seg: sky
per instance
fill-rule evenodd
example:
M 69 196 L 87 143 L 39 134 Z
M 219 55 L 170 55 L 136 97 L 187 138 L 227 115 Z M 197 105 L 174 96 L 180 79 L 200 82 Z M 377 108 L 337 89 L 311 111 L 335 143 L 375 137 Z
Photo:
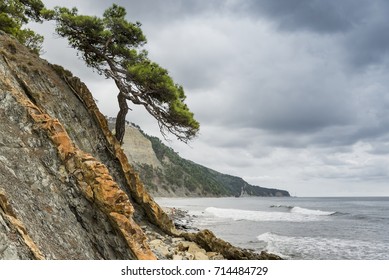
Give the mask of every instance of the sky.
M 79 8 L 80 14 L 99 15 L 114 2 L 126 8 L 128 21 L 141 22 L 148 42 L 146 46 L 150 58 L 168 70 L 175 81 L 183 86 L 187 97 L 186 102 L 201 125 L 199 136 L 187 145 L 170 136 L 167 143 L 183 157 L 221 172 L 241 177 L 251 184 L 284 189 L 297 196 L 389 196 L 389 58 L 389 2 L 385 0 L 184 0 L 101 1 L 43 0 L 47 7 L 51 8 L 56 5 Z M 54 23 L 32 26 L 45 36 L 43 57 L 51 62 L 63 65 L 84 81 L 93 93 L 102 112 L 108 116 L 116 116 L 118 108 L 116 98 L 118 91 L 112 81 L 105 79 L 86 67 L 64 40 L 54 34 Z M 141 108 L 133 104 L 126 120 L 136 123 L 147 133 L 161 138 L 156 121 Z

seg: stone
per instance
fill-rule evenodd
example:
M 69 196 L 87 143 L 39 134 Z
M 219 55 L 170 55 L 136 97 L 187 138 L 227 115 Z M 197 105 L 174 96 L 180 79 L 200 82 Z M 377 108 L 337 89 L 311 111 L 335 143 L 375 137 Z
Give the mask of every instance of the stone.
M 206 253 L 208 258 L 211 260 L 224 260 L 224 258 L 220 253 L 212 252 L 208 252 Z
M 202 252 L 200 253 L 204 254 L 207 252 L 205 250 L 199 247 L 196 243 L 192 242 L 190 242 L 188 248 L 188 253 L 190 253 L 194 255 L 198 252 Z
M 175 255 L 177 254 L 173 255 L 172 260 L 183 260 L 183 256 L 181 255 Z
M 149 242 L 150 246 L 154 247 L 161 246 L 162 242 L 162 240 L 158 239 L 154 239 L 156 240 L 152 240 Z
M 184 241 L 184 238 L 180 237 L 175 237 L 173 238 L 172 239 L 172 243 L 175 244 L 180 243 L 178 242 Z
M 195 233 L 191 232 L 182 232 L 181 235 L 187 239 L 197 244 L 206 250 L 216 252 L 224 256 L 224 258 L 234 260 L 261 260 L 265 259 L 274 260 L 280 260 L 281 258 L 274 254 L 270 254 L 266 252 L 261 252 L 261 254 L 258 254 L 252 251 L 246 249 L 242 249 L 234 246 L 227 242 L 221 239 L 216 237 L 211 231 L 206 229 Z
M 171 254 L 168 247 L 166 246 L 157 246 L 159 247 L 155 247 L 155 250 L 159 252 L 162 255 L 167 258 L 169 258 L 169 255 L 171 258 Z
M 194 253 L 194 260 L 209 260 L 208 256 L 204 253 L 202 251 L 198 251 Z
M 190 244 L 190 242 L 186 241 L 182 241 L 184 242 L 179 242 L 178 246 L 177 247 L 178 250 L 181 251 L 188 251 Z

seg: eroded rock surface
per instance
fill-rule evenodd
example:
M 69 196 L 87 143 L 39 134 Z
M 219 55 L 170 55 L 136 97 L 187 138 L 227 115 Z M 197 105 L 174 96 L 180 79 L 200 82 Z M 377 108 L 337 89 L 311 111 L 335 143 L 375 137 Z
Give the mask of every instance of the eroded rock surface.
M 156 169 L 158 168 L 162 168 L 162 165 L 156 156 L 154 150 L 153 150 L 151 141 L 146 138 L 137 128 L 127 124 L 122 147 L 126 153 L 129 161 L 139 164 L 145 164 L 151 166 Z
M 48 63 L 35 57 L 27 50 L 8 37 L 1 35 L 0 80 L 0 184 L 3 196 L 16 214 L 17 219 L 24 225 L 22 230 L 11 230 L 9 216 L 4 210 L 0 212 L 3 222 L 2 239 L 12 240 L 12 235 L 18 234 L 24 240 L 23 231 L 27 234 L 39 250 L 40 254 L 27 255 L 23 253 L 7 254 L 11 258 L 86 259 L 151 259 L 155 258 L 146 241 L 146 237 L 134 219 L 134 207 L 125 191 L 124 180 L 116 182 L 112 174 L 119 176 L 122 167 L 114 163 L 115 159 L 106 148 L 108 141 L 83 101 L 73 91 L 69 86 Z M 106 165 L 111 165 L 112 173 Z

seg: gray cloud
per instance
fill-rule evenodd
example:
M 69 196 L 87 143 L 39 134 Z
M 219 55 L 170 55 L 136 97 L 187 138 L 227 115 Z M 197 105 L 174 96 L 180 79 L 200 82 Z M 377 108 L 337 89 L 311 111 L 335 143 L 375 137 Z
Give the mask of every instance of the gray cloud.
M 381 0 L 364 1 L 360 0 L 329 0 L 325 1 L 317 0 L 283 0 L 279 1 L 253 0 L 246 3 L 245 8 L 246 12 L 255 18 L 263 16 L 272 21 L 278 29 L 284 32 L 310 32 L 316 34 L 322 34 L 326 35 L 341 34 L 345 38 L 339 41 L 339 44 L 343 43 L 346 58 L 352 63 L 352 67 L 363 67 L 375 64 L 382 64 L 383 60 L 387 66 L 388 60 L 389 39 L 385 34 L 389 23 L 389 19 L 387 13 L 389 6 L 387 1 Z
M 286 31 L 305 30 L 313 32 L 325 33 L 342 32 L 346 31 L 363 21 L 369 12 L 370 6 L 366 1 L 344 0 L 340 1 L 336 0 L 329 0 L 325 1 L 317 0 L 281 0 L 277 1 L 257 0 L 253 0 L 246 3 L 246 11 L 254 16 L 264 16 L 274 21 L 280 29 Z
M 389 24 L 389 19 L 385 18 L 380 20 L 372 19 L 372 21 L 364 24 L 357 30 L 350 33 L 344 43 L 345 50 L 348 50 L 348 57 L 354 67 L 363 67 L 373 65 L 382 65 L 388 68 L 389 64 L 389 38 L 383 34 L 387 33 L 387 28 Z
M 188 18 L 192 18 L 196 17 L 200 14 L 207 14 L 211 13 L 213 15 L 215 12 L 222 13 L 228 10 L 228 1 L 218 0 L 203 1 L 199 0 L 166 0 L 162 1 L 148 0 L 144 0 L 140 1 L 136 0 L 119 0 L 97 1 L 92 1 L 63 0 L 53 1 L 48 0 L 44 1 L 49 7 L 56 6 L 76 7 L 83 13 L 101 15 L 105 9 L 109 7 L 114 3 L 126 8 L 128 19 L 133 22 L 139 21 L 146 26 L 157 24 L 157 26 L 179 22 Z

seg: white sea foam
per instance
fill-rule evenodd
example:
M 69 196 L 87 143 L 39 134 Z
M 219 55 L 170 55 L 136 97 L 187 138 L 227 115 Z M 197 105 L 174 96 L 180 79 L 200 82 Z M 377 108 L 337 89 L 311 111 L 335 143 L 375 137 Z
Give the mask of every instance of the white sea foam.
M 323 216 L 327 216 L 335 214 L 336 212 L 323 211 L 319 210 L 315 210 L 303 208 L 295 206 L 296 207 L 291 208 L 291 213 L 297 213 L 305 215 L 312 215 Z
M 279 235 L 271 232 L 266 232 L 257 237 L 258 240 L 264 244 L 262 249 L 277 254 L 286 259 L 376 259 L 385 258 L 385 253 L 389 249 L 387 244 L 382 244 L 365 241 L 339 239 L 335 238 L 313 237 L 295 237 Z
M 209 207 L 205 209 L 205 212 L 212 215 L 216 217 L 237 220 L 262 221 L 281 221 L 300 222 L 304 222 L 315 221 L 324 219 L 332 213 L 328 212 L 325 212 L 320 211 L 318 212 L 314 210 L 304 209 L 305 211 L 298 210 L 295 212 L 290 211 L 290 212 L 261 211 L 253 211 L 237 209 L 229 209 L 221 208 Z M 323 215 L 324 212 L 326 215 Z

